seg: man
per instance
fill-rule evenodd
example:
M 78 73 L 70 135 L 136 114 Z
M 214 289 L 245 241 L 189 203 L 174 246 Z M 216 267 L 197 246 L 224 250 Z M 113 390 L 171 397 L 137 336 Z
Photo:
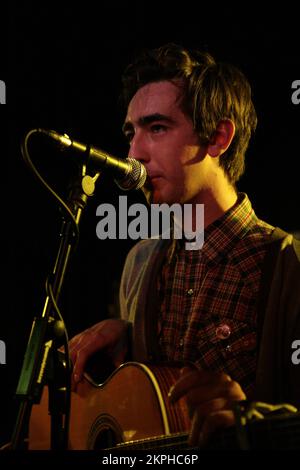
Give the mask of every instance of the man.
M 257 119 L 251 96 L 251 89 L 244 75 L 233 66 L 216 62 L 208 53 L 190 52 L 179 46 L 170 44 L 156 50 L 150 51 L 128 67 L 124 75 L 124 99 L 127 109 L 123 130 L 130 144 L 129 155 L 145 164 L 148 176 L 143 190 L 149 203 L 192 204 L 189 224 L 197 232 L 196 209 L 197 204 L 204 204 L 204 246 L 197 250 L 186 250 L 184 243 L 174 240 L 166 244 L 159 240 L 147 240 L 139 242 L 128 255 L 123 273 L 120 290 L 121 319 L 104 320 L 73 338 L 70 343 L 70 352 L 74 367 L 73 376 L 74 384 L 80 380 L 87 360 L 97 349 L 104 349 L 112 355 L 117 365 L 130 358 L 141 361 L 180 361 L 185 364 L 192 363 L 197 367 L 184 367 L 180 378 L 170 392 L 170 399 L 174 401 L 185 395 L 193 417 L 190 444 L 202 443 L 214 428 L 234 424 L 232 405 L 234 401 L 255 398 L 258 392 L 257 383 L 258 345 L 261 334 L 258 326 L 261 320 L 258 316 L 263 268 L 274 227 L 257 218 L 246 195 L 237 192 L 235 185 L 244 170 L 244 159 L 249 140 L 256 127 Z M 294 264 L 299 273 L 299 259 L 292 254 Z M 288 246 L 292 246 L 293 240 L 283 234 Z

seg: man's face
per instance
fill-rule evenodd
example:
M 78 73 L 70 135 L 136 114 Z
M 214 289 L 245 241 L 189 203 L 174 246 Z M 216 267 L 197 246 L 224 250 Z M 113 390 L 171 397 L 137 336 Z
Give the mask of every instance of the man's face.
M 198 137 L 193 128 L 192 120 L 180 110 L 180 88 L 168 80 L 148 84 L 139 89 L 132 99 L 129 105 L 123 129 L 130 143 L 129 156 L 138 160 L 145 165 L 148 175 L 144 191 L 149 202 L 156 203 L 182 203 L 195 201 L 199 200 L 199 194 L 206 184 L 206 176 L 209 169 L 209 163 L 206 153 L 206 149 L 200 146 Z

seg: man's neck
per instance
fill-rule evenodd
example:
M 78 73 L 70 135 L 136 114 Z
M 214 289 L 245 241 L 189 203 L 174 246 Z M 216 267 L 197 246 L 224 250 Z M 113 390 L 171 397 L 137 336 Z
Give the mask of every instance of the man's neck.
M 212 192 L 203 190 L 194 200 L 189 202 L 191 205 L 191 210 L 189 214 L 188 219 L 185 219 L 184 224 L 188 224 L 189 227 L 193 226 L 193 231 L 197 231 L 207 227 L 216 220 L 223 216 L 229 209 L 233 207 L 237 200 L 237 194 L 234 188 L 231 186 L 223 191 L 220 190 Z M 204 204 L 204 227 L 197 227 L 197 220 L 196 205 L 199 204 Z M 191 217 L 192 219 L 192 225 L 191 222 Z

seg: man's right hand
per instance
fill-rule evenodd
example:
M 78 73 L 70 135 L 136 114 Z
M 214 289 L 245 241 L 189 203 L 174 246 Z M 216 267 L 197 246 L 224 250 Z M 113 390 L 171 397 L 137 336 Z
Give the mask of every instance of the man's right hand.
M 82 378 L 87 360 L 97 351 L 104 350 L 109 354 L 117 367 L 119 365 L 124 362 L 128 346 L 127 341 L 127 334 L 128 324 L 126 321 L 119 319 L 108 319 L 100 322 L 87 329 L 73 337 L 69 343 L 69 353 L 73 365 L 72 382 L 72 389 L 76 389 L 76 385 Z

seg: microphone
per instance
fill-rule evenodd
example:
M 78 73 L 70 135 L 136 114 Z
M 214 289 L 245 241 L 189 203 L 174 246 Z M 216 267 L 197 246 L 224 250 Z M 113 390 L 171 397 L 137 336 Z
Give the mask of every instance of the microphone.
M 147 174 L 145 166 L 138 161 L 132 158 L 120 159 L 98 148 L 78 142 L 72 139 L 66 134 L 60 134 L 53 130 L 48 130 L 39 128 L 37 131 L 50 137 L 59 143 L 62 149 L 68 148 L 82 154 L 82 159 L 84 163 L 91 165 L 97 170 L 101 169 L 110 171 L 115 176 L 114 180 L 121 190 L 125 190 L 140 189 L 144 184 L 146 180 Z

